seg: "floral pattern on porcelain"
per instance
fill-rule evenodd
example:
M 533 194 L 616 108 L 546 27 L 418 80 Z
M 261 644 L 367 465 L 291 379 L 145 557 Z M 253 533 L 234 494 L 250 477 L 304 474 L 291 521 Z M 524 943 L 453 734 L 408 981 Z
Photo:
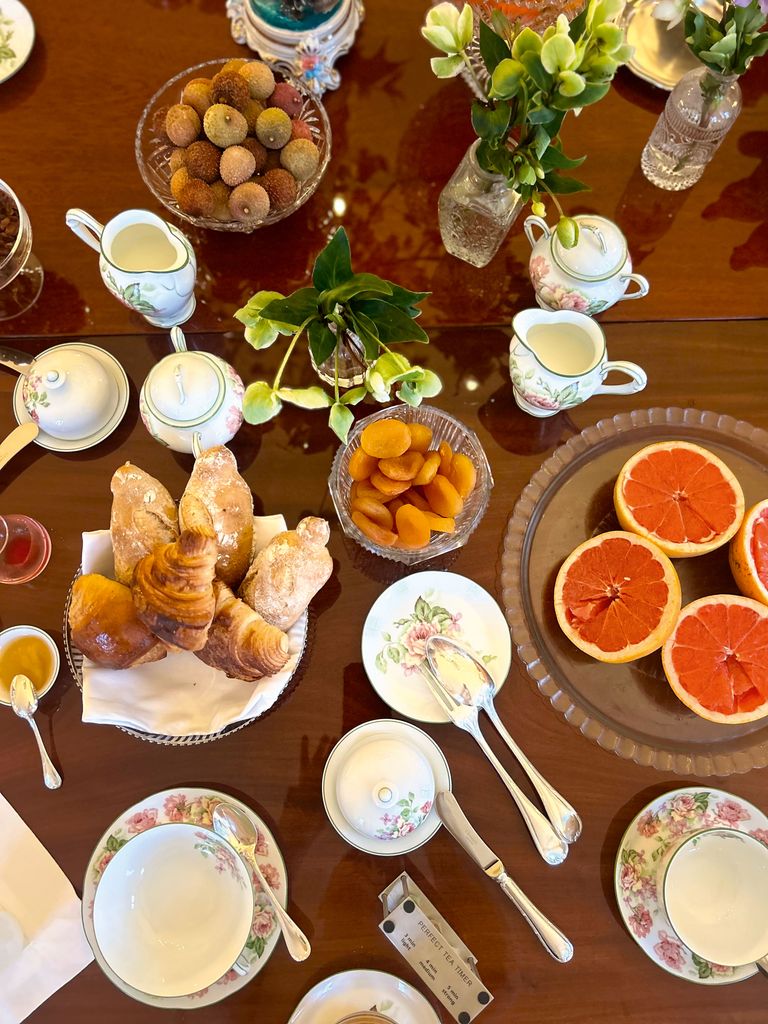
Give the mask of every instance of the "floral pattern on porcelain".
M 512 350 L 510 364 L 510 374 L 514 387 L 523 400 L 533 406 L 549 411 L 557 411 L 580 404 L 587 397 L 581 395 L 580 381 L 574 381 L 562 387 L 555 387 L 532 367 L 525 369 L 525 364 L 533 361 L 530 351 L 519 342 Z
M 602 299 L 590 298 L 585 292 L 575 288 L 567 288 L 552 277 L 552 267 L 543 255 L 532 255 L 529 264 L 529 272 L 534 289 L 538 297 L 544 305 L 553 310 L 569 310 L 593 316 L 608 307 L 610 303 Z
M 422 595 L 416 599 L 413 612 L 409 616 L 395 621 L 391 632 L 381 632 L 384 645 L 375 658 L 376 667 L 385 674 L 390 663 L 396 664 L 408 675 L 419 672 L 426 658 L 425 644 L 432 635 L 443 635 L 457 639 L 462 638 L 461 613 L 452 613 L 442 606 L 430 604 L 426 597 Z M 495 655 L 474 652 L 486 665 L 495 659 Z
M 204 857 L 213 859 L 215 872 L 222 873 L 226 872 L 236 881 L 241 888 L 245 889 L 246 885 L 239 871 L 235 853 L 222 842 L 214 839 L 208 834 L 204 832 L 198 832 L 195 837 L 199 840 L 195 845 L 195 849 L 199 850 Z
M 22 398 L 26 409 L 31 418 L 34 422 L 39 423 L 39 418 L 38 407 L 48 408 L 50 405 L 47 392 L 43 387 L 43 381 L 41 375 L 37 374 L 30 374 L 25 379 L 22 386 Z
M 683 837 L 700 829 L 725 826 L 745 831 L 768 845 L 768 819 L 759 811 L 721 792 L 705 790 L 681 790 L 662 797 L 638 817 L 628 831 L 617 858 L 615 880 L 619 908 L 627 928 L 650 957 L 671 972 L 696 981 L 717 984 L 738 980 L 749 975 L 748 969 L 727 967 L 704 960 L 691 951 L 677 938 L 658 899 L 658 872 L 662 858 L 671 845 Z
M 416 797 L 414 792 L 409 792 L 407 797 L 399 800 L 396 805 L 398 809 L 397 813 L 392 814 L 385 812 L 381 817 L 382 827 L 377 829 L 376 834 L 378 838 L 387 840 L 400 838 L 409 834 L 421 825 L 429 813 L 432 807 L 432 801 L 428 800 L 420 805 L 416 805 Z

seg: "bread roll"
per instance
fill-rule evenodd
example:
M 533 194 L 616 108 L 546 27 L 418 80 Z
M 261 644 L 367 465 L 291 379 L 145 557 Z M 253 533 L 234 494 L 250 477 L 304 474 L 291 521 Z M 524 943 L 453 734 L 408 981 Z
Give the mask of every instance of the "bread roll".
M 213 585 L 216 596 L 216 609 L 205 647 L 195 653 L 203 662 L 226 673 L 228 677 L 252 682 L 278 671 L 284 667 L 289 657 L 288 639 L 285 633 L 264 621 L 262 617 L 236 596 L 228 586 L 220 580 L 216 580 Z
M 98 574 L 87 574 L 78 578 L 73 586 L 68 618 L 73 642 L 83 655 L 98 665 L 113 669 L 124 669 L 165 658 L 168 649 L 139 619 L 128 587 Z
M 253 499 L 249 486 L 240 475 L 233 455 L 225 446 L 215 446 L 202 452 L 196 461 L 182 500 L 181 527 L 189 525 L 184 518 L 185 498 L 191 496 L 199 499 L 210 513 L 218 545 L 217 575 L 234 589 L 242 580 L 250 562 L 253 540 Z
M 133 600 L 140 619 L 153 633 L 174 649 L 197 651 L 205 645 L 215 608 L 213 585 L 217 555 L 216 541 L 210 531 L 195 529 L 184 529 L 177 541 L 157 547 L 136 565 L 132 590 Z
M 156 546 L 174 541 L 179 535 L 177 510 L 171 495 L 161 483 L 138 467 L 125 462 L 114 474 L 111 483 L 113 498 L 111 513 L 110 529 L 117 581 L 126 585 L 131 585 L 136 564 Z
M 306 609 L 314 596 L 326 583 L 332 572 L 333 561 L 326 547 L 330 534 L 328 522 L 322 518 L 308 517 L 300 521 L 295 531 L 288 531 L 278 534 L 256 557 L 248 572 L 239 592 L 248 605 L 268 622 L 282 630 L 288 630 Z

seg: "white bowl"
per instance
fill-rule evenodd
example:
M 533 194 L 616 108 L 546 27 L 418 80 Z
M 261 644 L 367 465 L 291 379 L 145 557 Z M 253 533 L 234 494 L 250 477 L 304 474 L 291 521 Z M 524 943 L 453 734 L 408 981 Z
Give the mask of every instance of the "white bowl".
M 254 914 L 254 894 L 249 870 L 234 849 L 208 829 L 190 824 L 166 823 L 138 834 L 119 849 L 104 871 L 94 899 L 93 924 L 97 945 L 112 971 L 127 984 L 144 993 L 161 997 L 175 997 L 193 994 L 213 984 L 233 967 L 246 944 Z
M 97 359 L 88 353 L 58 345 L 54 350 L 44 353 L 35 361 L 31 372 L 22 385 L 23 402 L 28 413 L 47 434 L 63 440 L 80 440 L 96 432 L 109 420 L 115 409 L 118 399 L 117 382 Z
M 49 648 L 52 660 L 51 670 L 45 683 L 40 687 L 35 687 L 35 692 L 38 698 L 44 696 L 50 689 L 58 676 L 60 668 L 60 654 L 56 644 L 49 634 L 35 626 L 29 625 L 19 625 L 5 629 L 0 633 L 0 654 L 11 641 L 24 637 L 37 637 Z M 0 695 L 0 705 L 10 706 L 10 701 Z

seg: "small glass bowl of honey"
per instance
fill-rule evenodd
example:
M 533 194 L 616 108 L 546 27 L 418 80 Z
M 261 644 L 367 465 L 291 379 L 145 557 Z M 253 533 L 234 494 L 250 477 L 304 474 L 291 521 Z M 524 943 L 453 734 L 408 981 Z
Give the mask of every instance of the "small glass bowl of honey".
M 0 634 L 0 704 L 10 706 L 10 684 L 16 674 L 24 674 L 30 679 L 38 697 L 42 697 L 51 687 L 58 676 L 60 665 L 60 657 L 57 645 L 47 633 L 37 627 L 29 625 L 19 625 L 3 630 Z

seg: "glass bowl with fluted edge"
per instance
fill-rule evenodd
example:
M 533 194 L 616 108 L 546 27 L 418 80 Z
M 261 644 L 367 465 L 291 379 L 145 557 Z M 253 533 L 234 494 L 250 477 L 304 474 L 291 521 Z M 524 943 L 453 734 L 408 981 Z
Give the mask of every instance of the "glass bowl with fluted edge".
M 489 462 L 476 434 L 455 417 L 437 408 L 423 405 L 415 408 L 405 404 L 383 409 L 357 422 L 351 431 L 346 445 L 341 445 L 336 454 L 329 479 L 329 490 L 342 530 L 366 550 L 384 558 L 412 566 L 446 554 L 463 546 L 476 529 L 486 512 L 494 482 Z M 446 441 L 455 452 L 467 455 L 475 465 L 477 476 L 475 487 L 464 503 L 461 513 L 456 518 L 455 533 L 433 533 L 428 544 L 418 549 L 404 549 L 376 544 L 361 531 L 352 520 L 350 508 L 350 490 L 353 482 L 348 472 L 349 458 L 359 448 L 362 432 L 370 423 L 387 418 L 403 419 L 406 423 L 416 422 L 429 427 L 433 433 L 430 449 L 436 449 L 441 441 Z
M 285 71 L 264 60 L 272 69 L 277 82 L 288 82 L 302 95 L 303 103 L 298 117 L 307 122 L 320 153 L 320 159 L 316 172 L 303 182 L 299 182 L 296 200 L 288 208 L 271 211 L 264 220 L 254 226 L 235 221 L 221 221 L 212 216 L 193 216 L 181 210 L 170 189 L 170 156 L 175 147 L 165 134 L 164 126 L 166 113 L 169 107 L 180 102 L 184 86 L 192 79 L 198 77 L 211 77 L 219 71 L 230 57 L 204 62 L 188 68 L 168 80 L 151 98 L 144 109 L 138 123 L 135 140 L 135 154 L 139 170 L 143 180 L 156 199 L 180 219 L 195 226 L 212 230 L 246 233 L 277 223 L 298 210 L 315 192 L 325 172 L 331 156 L 331 126 L 324 107 L 318 99 L 311 95 L 303 84 Z

